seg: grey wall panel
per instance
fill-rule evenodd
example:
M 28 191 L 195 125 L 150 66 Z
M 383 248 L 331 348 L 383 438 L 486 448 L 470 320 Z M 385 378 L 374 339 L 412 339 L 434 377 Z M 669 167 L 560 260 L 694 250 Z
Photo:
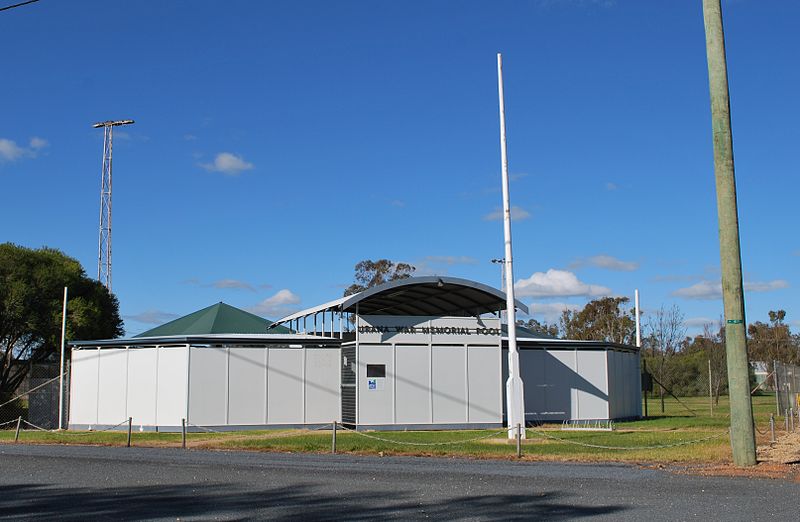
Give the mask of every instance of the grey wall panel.
M 545 358 L 546 410 L 544 414 L 546 418 L 562 418 L 567 419 L 572 418 L 575 400 L 573 389 L 575 385 L 575 355 L 574 350 L 547 350 Z
M 223 348 L 216 348 L 206 347 L 198 348 L 192 347 L 191 351 L 190 362 L 189 421 L 193 424 L 203 426 L 222 425 L 226 423 L 227 391 L 227 350 Z
M 434 423 L 460 423 L 467 422 L 466 405 L 466 348 L 462 346 L 437 346 L 432 347 L 433 401 L 433 417 Z
M 469 403 L 468 422 L 472 423 L 489 422 L 497 423 L 502 421 L 502 389 L 504 385 L 501 381 L 501 359 L 499 346 L 469 346 L 467 350 L 468 384 L 468 399 Z
M 544 412 L 549 411 L 547 407 L 547 385 L 545 375 L 545 358 L 549 356 L 542 350 L 520 350 L 520 371 L 524 386 L 524 392 L 526 415 L 526 419 L 535 420 L 543 418 Z M 506 380 L 508 376 L 507 367 L 507 351 L 504 351 L 502 356 L 504 369 L 502 386 L 504 391 Z
M 608 404 L 606 362 L 606 353 L 602 351 L 576 351 L 577 361 L 576 373 L 573 380 L 576 399 L 577 412 L 576 419 L 608 419 Z
M 395 353 L 396 367 L 396 380 L 395 384 L 396 396 L 396 422 L 401 424 L 406 423 L 422 424 L 431 422 L 431 412 L 430 407 L 431 399 L 429 382 L 430 376 L 429 346 L 423 346 L 397 345 Z
M 358 405 L 358 423 L 366 425 L 373 424 L 393 424 L 394 390 L 394 375 L 392 347 L 383 345 L 365 345 L 361 344 L 358 351 L 358 377 L 357 381 Z M 367 365 L 385 365 L 385 378 L 379 378 L 371 379 L 367 377 Z
M 267 409 L 268 423 L 274 424 L 295 423 L 303 423 L 303 396 L 304 390 L 302 377 L 303 373 L 303 349 L 269 348 L 267 387 L 267 396 L 268 404 Z
M 245 425 L 252 424 L 264 424 L 266 407 L 266 348 L 229 348 L 229 355 L 228 423 L 233 424 Z
M 187 365 L 187 357 L 188 347 L 160 347 L 158 357 L 158 369 L 157 384 L 158 392 L 156 412 L 156 421 L 159 426 L 181 426 L 181 419 L 185 418 L 187 413 L 186 402 L 188 370 Z
M 306 349 L 306 374 L 305 395 L 306 423 L 328 423 L 334 421 L 341 421 L 340 412 L 340 387 L 339 383 L 340 373 L 339 367 L 340 353 L 339 349 Z
M 127 408 L 128 416 L 132 418 L 133 425 L 144 426 L 155 425 L 156 421 L 157 368 L 157 349 L 153 348 L 137 348 L 128 350 L 128 367 L 127 378 L 128 382 L 127 399 Z
M 69 424 L 85 424 L 92 425 L 97 423 L 97 415 L 99 350 L 93 349 L 73 350 L 71 354 L 70 379 Z
M 113 425 L 127 419 L 126 391 L 127 379 L 127 349 L 106 349 L 98 351 L 99 375 L 97 398 L 98 404 L 97 423 Z

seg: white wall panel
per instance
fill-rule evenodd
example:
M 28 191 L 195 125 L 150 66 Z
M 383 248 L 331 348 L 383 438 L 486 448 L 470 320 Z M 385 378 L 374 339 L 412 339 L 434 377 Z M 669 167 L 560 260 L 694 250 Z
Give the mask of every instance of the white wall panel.
M 380 425 L 393 423 L 394 391 L 394 375 L 392 346 L 380 345 L 360 345 L 358 353 L 358 375 L 357 379 L 358 407 L 358 424 L 365 424 Z M 376 378 L 375 387 L 371 388 L 367 374 L 367 365 L 385 365 L 385 378 Z
M 229 365 L 228 423 L 236 425 L 265 424 L 266 398 L 265 392 L 266 374 L 266 348 L 230 348 Z
M 398 345 L 395 352 L 396 368 L 396 380 L 395 384 L 396 396 L 396 422 L 402 424 L 426 424 L 431 422 L 430 370 L 429 351 L 429 346 Z
M 132 418 L 133 425 L 140 426 L 155 425 L 156 420 L 157 366 L 157 358 L 156 347 L 151 348 L 134 348 L 128 350 L 128 369 L 127 376 L 128 380 L 127 403 L 128 416 Z
M 576 373 L 573 380 L 573 385 L 575 390 L 577 411 L 576 419 L 608 419 L 608 398 L 606 380 L 606 351 L 576 351 L 577 360 Z
M 91 349 L 73 350 L 71 356 L 70 381 L 69 424 L 84 424 L 93 425 L 97 423 L 97 414 L 99 350 Z
M 99 368 L 99 379 L 97 400 L 98 404 L 98 415 L 97 424 L 115 425 L 127 419 L 126 391 L 127 383 L 127 349 L 110 349 L 100 350 L 98 354 Z
M 267 395 L 268 405 L 267 410 L 269 424 L 294 424 L 303 422 L 303 349 L 269 348 L 269 355 L 267 384 L 268 390 Z
M 222 425 L 226 423 L 227 395 L 227 350 L 222 348 L 201 347 L 203 348 L 191 348 L 190 364 L 189 407 L 189 421 L 196 425 L 205 426 Z
M 502 419 L 502 390 L 504 386 L 502 382 L 500 348 L 496 346 L 469 346 L 467 350 L 468 364 L 468 399 L 469 403 L 468 422 L 473 423 L 493 422 L 498 424 Z
M 433 346 L 432 352 L 433 390 L 433 419 L 435 423 L 463 423 L 467 421 L 466 407 L 467 403 L 466 392 L 466 348 L 462 346 Z
M 339 365 L 340 356 L 338 349 L 306 349 L 306 381 L 305 395 L 306 423 L 328 423 L 334 420 L 340 421 L 340 393 L 339 378 L 340 374 Z
M 160 347 L 158 357 L 158 367 L 157 384 L 158 392 L 156 412 L 158 426 L 180 427 L 182 419 L 186 418 L 187 413 L 186 402 L 188 373 L 187 362 L 188 347 Z

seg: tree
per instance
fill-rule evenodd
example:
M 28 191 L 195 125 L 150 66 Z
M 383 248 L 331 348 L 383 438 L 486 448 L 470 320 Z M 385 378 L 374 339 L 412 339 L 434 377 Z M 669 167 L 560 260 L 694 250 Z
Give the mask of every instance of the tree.
M 711 368 L 710 376 L 711 386 L 714 399 L 714 403 L 718 405 L 720 395 L 727 391 L 727 365 L 725 343 L 725 331 L 721 320 L 716 325 L 708 324 L 704 325 L 702 334 L 695 336 L 687 346 L 685 350 L 688 354 L 695 353 L 702 353 L 705 364 Z
M 748 343 L 749 359 L 765 363 L 772 372 L 774 360 L 790 364 L 800 364 L 800 347 L 796 337 L 792 335 L 788 326 L 785 322 L 786 313 L 783 309 L 777 311 L 769 311 L 769 324 L 758 321 L 748 326 L 748 335 L 750 339 Z
M 354 278 L 356 282 L 348 287 L 344 292 L 344 296 L 352 295 L 363 291 L 367 289 L 387 282 L 411 277 L 416 267 L 406 263 L 398 263 L 385 259 L 380 259 L 376 261 L 368 260 L 362 260 L 354 266 L 355 274 Z
M 37 250 L 6 243 L 0 245 L 0 402 L 7 401 L 23 380 L 32 365 L 56 356 L 60 352 L 63 287 L 68 287 L 69 296 L 66 333 L 68 339 L 114 338 L 123 334 L 123 326 L 116 297 L 97 281 L 89 279 L 78 261 L 57 250 L 45 247 Z
M 563 310 L 560 322 L 561 330 L 565 339 L 606 341 L 624 344 L 633 344 L 635 337 L 635 319 L 631 310 L 625 310 L 620 307 L 630 300 L 626 297 L 605 297 L 589 302 L 581 311 Z
M 559 338 L 559 326 L 556 324 L 552 324 L 545 322 L 547 321 L 541 322 L 531 317 L 528 321 L 517 320 L 517 324 L 532 331 L 532 332 L 555 338 Z
M 686 340 L 686 328 L 684 322 L 684 316 L 678 307 L 674 305 L 669 309 L 665 309 L 662 304 L 660 309 L 656 311 L 648 322 L 646 329 L 649 333 L 646 337 L 645 342 L 648 347 L 653 358 L 655 368 L 650 367 L 660 384 L 659 388 L 661 400 L 661 411 L 664 412 L 664 388 L 672 376 L 670 360 L 680 349 Z

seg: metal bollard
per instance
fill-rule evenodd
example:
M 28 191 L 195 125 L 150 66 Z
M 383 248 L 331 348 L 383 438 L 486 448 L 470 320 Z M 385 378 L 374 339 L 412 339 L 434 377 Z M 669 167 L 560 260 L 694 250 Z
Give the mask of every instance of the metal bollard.
M 794 412 L 793 408 L 789 408 L 789 413 L 790 431 L 793 432 L 795 431 L 794 416 Z
M 17 422 L 15 435 L 14 442 L 18 442 L 20 432 L 21 424 L 22 421 L 21 416 L 19 416 Z
M 336 447 L 337 425 L 337 421 L 333 421 L 332 428 L 332 441 L 331 452 L 332 454 L 336 454 Z
M 517 423 L 516 442 L 516 446 L 517 458 L 521 458 L 522 454 L 521 447 L 521 424 Z
M 776 442 L 775 433 L 775 429 L 774 414 L 770 413 L 770 426 L 771 438 L 771 442 Z
M 129 417 L 128 421 L 127 440 L 127 447 L 130 448 L 131 446 L 131 442 L 132 422 L 132 417 Z
M 186 419 L 182 417 L 182 449 L 186 449 Z

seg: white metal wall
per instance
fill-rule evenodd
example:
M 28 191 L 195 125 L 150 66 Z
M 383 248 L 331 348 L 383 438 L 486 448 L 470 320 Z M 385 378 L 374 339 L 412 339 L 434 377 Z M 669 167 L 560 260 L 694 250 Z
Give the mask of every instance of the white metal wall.
M 386 316 L 364 316 L 359 318 L 359 338 L 357 380 L 357 424 L 362 425 L 442 425 L 490 423 L 497 424 L 502 421 L 502 391 L 499 337 L 499 321 L 495 319 L 410 317 Z M 385 378 L 368 378 L 367 365 L 385 365 Z
M 520 349 L 520 366 L 525 389 L 526 419 L 531 420 L 583 420 L 627 418 L 641 416 L 641 398 L 638 353 L 607 350 L 586 350 L 566 347 L 562 349 Z M 507 365 L 504 351 L 503 374 L 507 377 Z
M 184 347 L 157 347 L 135 348 L 122 348 L 72 350 L 69 421 L 71 425 L 115 425 L 131 417 L 135 426 L 179 426 L 186 413 L 187 369 L 188 348 Z
M 339 350 L 334 348 L 247 347 L 223 348 L 192 347 L 190 358 L 189 405 L 188 420 L 193 424 L 202 426 L 245 425 L 315 424 L 341 421 L 339 387 Z
M 72 350 L 69 423 L 80 426 L 113 425 L 132 417 L 134 426 L 151 427 L 180 427 L 183 418 L 192 424 L 203 426 L 327 423 L 341 420 L 339 386 L 339 349 L 271 347 L 239 348 L 191 347 L 164 347 L 160 346 Z

